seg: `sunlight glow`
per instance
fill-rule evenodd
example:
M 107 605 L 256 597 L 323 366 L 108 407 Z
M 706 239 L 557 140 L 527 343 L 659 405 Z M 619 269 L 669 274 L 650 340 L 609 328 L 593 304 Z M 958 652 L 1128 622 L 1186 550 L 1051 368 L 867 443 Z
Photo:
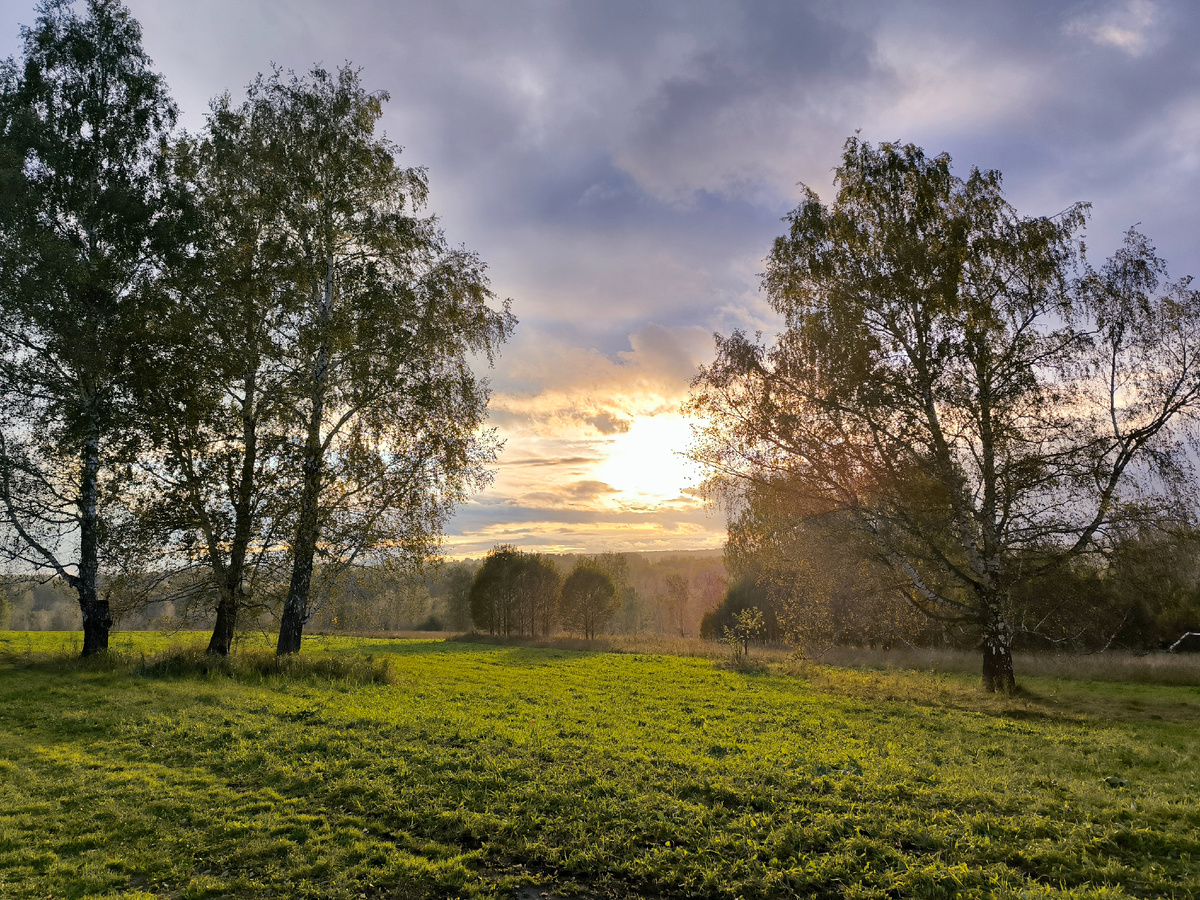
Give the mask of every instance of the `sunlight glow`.
M 597 465 L 594 476 L 619 492 L 618 502 L 654 505 L 679 497 L 685 488 L 693 486 L 699 481 L 697 467 L 681 455 L 691 442 L 690 421 L 679 414 L 669 413 L 635 418 L 629 431 L 616 436 L 606 443 L 607 458 Z

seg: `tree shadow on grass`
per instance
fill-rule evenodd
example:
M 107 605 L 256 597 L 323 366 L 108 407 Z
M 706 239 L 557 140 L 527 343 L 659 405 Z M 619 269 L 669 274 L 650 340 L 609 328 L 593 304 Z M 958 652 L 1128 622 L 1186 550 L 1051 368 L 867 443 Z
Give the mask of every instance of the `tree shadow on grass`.
M 513 668 L 543 668 L 555 666 L 563 663 L 576 661 L 589 655 L 581 651 L 517 647 L 506 649 L 502 652 L 497 654 L 490 660 L 493 664 Z
M 391 638 L 340 636 L 318 636 L 305 637 L 305 644 L 299 656 L 307 654 L 354 655 L 368 654 L 400 656 L 427 656 L 478 652 L 479 647 L 463 644 L 444 638 Z
M 154 651 L 121 648 L 82 659 L 77 648 L 0 650 L 0 667 L 24 672 L 61 675 L 97 673 L 155 679 L 204 678 L 229 678 L 242 681 L 285 680 L 305 680 L 365 684 L 394 684 L 400 681 L 389 660 L 402 658 L 456 656 L 480 658 L 490 664 L 516 668 L 542 668 L 586 655 L 573 650 L 440 640 L 323 638 L 315 635 L 298 654 L 279 657 L 270 649 L 240 650 L 227 657 L 208 655 L 201 643 Z
M 858 700 L 912 703 L 928 707 L 980 714 L 1018 722 L 1052 722 L 1082 724 L 1110 723 L 1175 725 L 1200 722 L 1200 691 L 1194 688 L 1035 679 L 1026 679 L 1013 696 L 985 693 L 974 676 L 949 676 L 926 672 L 857 670 L 813 667 L 798 673 L 807 679 L 810 687 L 822 693 L 850 697 Z

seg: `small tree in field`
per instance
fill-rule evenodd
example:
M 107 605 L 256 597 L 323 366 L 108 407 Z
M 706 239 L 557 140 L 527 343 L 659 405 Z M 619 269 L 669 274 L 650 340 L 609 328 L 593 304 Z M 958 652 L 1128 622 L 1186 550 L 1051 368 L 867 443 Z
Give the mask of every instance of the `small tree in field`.
M 588 640 L 594 639 L 599 631 L 608 625 L 619 608 L 619 597 L 615 586 L 610 576 L 592 561 L 585 560 L 578 563 L 562 585 L 560 607 L 563 624 L 570 631 L 580 633 Z
M 749 607 L 734 614 L 734 623 L 732 627 L 727 626 L 724 630 L 723 641 L 733 650 L 735 662 L 748 657 L 750 641 L 760 638 L 765 631 L 764 615 L 758 607 Z
M 1097 272 L 1083 262 L 1077 236 L 1087 210 L 1080 204 L 1055 217 L 1023 218 L 1003 199 L 999 173 L 973 170 L 965 180 L 951 174 L 949 156 L 927 157 L 919 147 L 868 143 L 851 138 L 836 176 L 837 196 L 827 207 L 809 190 L 769 255 L 764 286 L 785 327 L 769 346 L 738 332 L 718 340 L 718 356 L 694 381 L 691 412 L 709 421 L 693 450 L 719 490 L 771 484 L 796 492 L 798 502 L 818 514 L 833 513 L 902 581 L 909 600 L 932 616 L 968 624 L 979 634 L 986 689 L 1013 691 L 1012 642 L 1021 630 L 1038 628 L 1016 604 L 1016 586 L 1084 554 L 1106 551 L 1115 526 L 1172 504 L 1189 468 L 1184 432 L 1200 409 L 1200 295 L 1186 281 L 1166 284 L 1164 266 L 1143 237 L 1130 231 L 1124 247 Z

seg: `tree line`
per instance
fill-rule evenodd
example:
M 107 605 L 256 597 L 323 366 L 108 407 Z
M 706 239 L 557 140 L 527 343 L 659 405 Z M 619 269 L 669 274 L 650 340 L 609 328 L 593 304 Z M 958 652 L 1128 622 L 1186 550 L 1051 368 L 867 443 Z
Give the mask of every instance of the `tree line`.
M 19 569 L 56 576 L 76 595 L 82 617 L 84 656 L 106 650 L 115 607 L 170 596 L 211 607 L 216 617 L 209 652 L 227 655 L 240 614 L 268 607 L 280 610 L 278 653 L 296 653 L 305 627 L 348 571 L 415 566 L 428 557 L 453 506 L 487 481 L 499 444 L 484 424 L 489 389 L 470 367 L 476 354 L 490 360 L 516 324 L 506 302 L 497 305 L 478 255 L 450 244 L 427 207 L 428 173 L 398 164 L 399 148 L 377 131 L 387 93 L 367 91 L 354 68 L 260 75 L 237 101 L 228 92 L 213 99 L 204 129 L 194 136 L 177 130 L 178 110 L 142 47 L 140 26 L 118 0 L 45 0 L 32 27 L 22 29 L 23 56 L 0 67 L 0 487 L 4 555 Z
M 324 603 L 316 610 L 305 628 L 325 633 L 388 634 L 414 631 L 466 633 L 473 630 L 491 632 L 486 620 L 474 622 L 471 611 L 471 588 L 486 559 L 459 559 L 421 568 L 386 566 L 363 567 L 345 573 L 332 583 Z M 721 602 L 726 590 L 726 564 L 719 550 L 672 553 L 539 554 L 539 558 L 563 577 L 582 562 L 593 562 L 611 578 L 617 593 L 617 609 L 596 634 L 698 636 L 704 616 Z M 78 600 L 62 580 L 0 575 L 0 630 L 70 630 L 79 628 Z M 133 630 L 174 630 L 212 627 L 215 611 L 211 599 L 176 587 L 143 602 L 114 608 L 120 627 Z M 242 608 L 237 634 L 263 633 L 277 625 L 278 609 L 250 603 Z M 520 625 L 528 617 L 518 616 L 510 635 L 541 636 L 569 629 L 556 607 L 549 632 Z
M 726 589 L 725 563 L 719 551 L 637 553 L 609 552 L 592 555 L 538 553 L 498 544 L 483 559 L 450 561 L 432 571 L 392 577 L 384 572 L 341 582 L 328 604 L 314 618 L 313 627 L 331 631 L 374 632 L 420 630 L 487 633 L 499 636 L 542 637 L 568 632 L 583 635 L 656 635 L 697 637 L 703 615 L 720 603 Z M 567 609 L 576 592 L 566 585 L 574 571 L 581 568 L 597 569 L 610 579 L 616 592 L 611 613 L 590 621 L 579 620 Z M 564 589 L 569 597 L 565 607 L 562 600 Z
M 764 614 L 763 640 L 794 645 L 817 657 L 832 645 L 886 649 L 902 646 L 968 648 L 979 644 L 979 632 L 970 622 L 926 615 L 908 600 L 904 584 L 889 568 L 871 559 L 870 550 L 838 516 L 807 515 L 790 504 L 793 497 L 768 488 L 751 490 L 730 524 L 725 560 L 731 584 L 721 603 L 704 615 L 700 636 L 718 640 L 740 611 L 756 608 Z M 1137 652 L 1195 648 L 1194 641 L 1178 641 L 1200 622 L 1200 528 L 1165 517 L 1113 535 L 1108 553 L 1088 555 L 1015 585 L 1013 599 L 1018 647 L 1058 652 L 1091 653 L 1113 649 Z
M 624 554 L 611 553 L 578 559 L 564 578 L 550 555 L 520 550 L 510 545 L 497 545 L 487 556 L 473 578 L 468 592 L 469 614 L 474 628 L 492 635 L 509 636 L 551 636 L 561 629 L 591 640 L 612 627 L 623 607 L 639 603 L 640 599 L 630 579 L 628 560 Z M 667 575 L 668 581 L 679 580 L 681 575 Z

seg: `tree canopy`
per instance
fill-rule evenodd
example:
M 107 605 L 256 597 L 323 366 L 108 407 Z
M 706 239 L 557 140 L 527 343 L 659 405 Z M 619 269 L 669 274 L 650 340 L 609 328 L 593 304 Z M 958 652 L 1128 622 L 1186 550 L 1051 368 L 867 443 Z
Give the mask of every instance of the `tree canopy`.
M 1015 635 L 1034 627 L 1013 604 L 1015 584 L 1083 553 L 1103 551 L 1110 529 L 1150 508 L 1161 510 L 1188 467 L 1179 435 L 1191 424 L 1200 399 L 1200 298 L 1187 281 L 1167 283 L 1164 265 L 1141 235 L 1131 231 L 1122 249 L 1097 271 L 1086 263 L 1078 237 L 1087 209 L 1079 204 L 1054 217 L 1020 217 L 1003 197 L 999 172 L 972 170 L 965 180 L 952 174 L 949 156 L 929 157 L 915 145 L 879 144 L 849 139 L 836 175 L 837 198 L 827 206 L 808 188 L 768 258 L 764 287 L 784 326 L 770 343 L 738 332 L 717 339 L 717 359 L 694 380 L 690 410 L 709 421 L 691 452 L 712 474 L 714 486 L 785 485 L 816 512 L 839 511 L 866 539 L 874 558 L 900 576 L 908 599 L 931 615 L 972 623 L 981 637 L 986 687 L 1010 691 L 1015 685 L 1010 654 Z
M 317 68 L 302 78 L 277 72 L 252 84 L 243 114 L 256 120 L 263 136 L 261 164 L 279 184 L 267 188 L 280 200 L 274 224 L 281 244 L 278 255 L 288 270 L 287 315 L 282 325 L 292 339 L 287 349 L 295 377 L 294 438 L 301 473 L 291 581 L 281 620 L 279 653 L 298 651 L 303 623 L 311 614 L 314 563 L 320 549 L 324 577 L 381 551 L 423 557 L 455 503 L 487 479 L 486 467 L 498 445 L 482 427 L 489 392 L 469 367 L 471 353 L 493 354 L 516 322 L 506 307 L 496 312 L 482 263 L 475 254 L 449 246 L 434 217 L 420 216 L 428 193 L 424 170 L 397 166 L 398 147 L 374 132 L 387 94 L 366 92 L 355 70 L 345 67 L 333 73 Z
M 563 583 L 561 595 L 561 612 L 564 625 L 568 630 L 580 633 L 588 640 L 594 639 L 600 630 L 606 627 L 620 608 L 620 599 L 617 589 L 608 573 L 593 560 L 585 559 L 578 563 Z
M 137 447 L 137 430 L 131 410 L 134 380 L 152 375 L 139 361 L 147 353 L 146 326 L 164 307 L 158 277 L 190 246 L 187 189 L 175 172 L 168 139 L 177 111 L 142 47 L 140 26 L 117 0 L 89 0 L 81 13 L 65 0 L 48 0 L 40 5 L 36 25 L 22 30 L 24 49 L 20 66 L 10 58 L 0 69 L 0 486 L 8 555 L 22 566 L 59 575 L 77 592 L 83 619 L 85 656 L 106 649 L 112 620 L 108 597 L 98 591 L 98 575 L 110 565 L 107 537 L 118 524 L 106 516 L 120 476 Z
M 46 0 L 34 28 L 24 30 L 25 58 L 0 70 L 0 475 L 6 554 L 21 566 L 58 574 L 79 593 L 87 653 L 105 649 L 113 617 L 108 595 L 118 588 L 148 597 L 169 589 L 216 607 L 212 652 L 228 653 L 238 612 L 256 592 L 281 595 L 280 653 L 298 651 L 304 626 L 344 574 L 358 566 L 418 565 L 436 551 L 442 526 L 457 502 L 487 481 L 499 443 L 484 426 L 489 390 L 473 368 L 476 355 L 490 360 L 516 323 L 506 303 L 496 303 L 479 256 L 448 243 L 436 218 L 426 212 L 426 171 L 397 164 L 400 148 L 376 131 L 387 94 L 365 90 L 354 68 L 260 75 L 241 104 L 220 96 L 201 136 L 174 135 L 175 108 L 140 45 L 140 26 L 118 0 L 89 0 L 81 13 L 67 0 Z
M 552 560 L 547 556 L 520 550 L 510 545 L 498 545 L 490 551 L 475 576 L 470 589 L 469 604 L 471 619 L 476 627 L 498 635 L 551 635 L 558 621 L 561 576 Z

